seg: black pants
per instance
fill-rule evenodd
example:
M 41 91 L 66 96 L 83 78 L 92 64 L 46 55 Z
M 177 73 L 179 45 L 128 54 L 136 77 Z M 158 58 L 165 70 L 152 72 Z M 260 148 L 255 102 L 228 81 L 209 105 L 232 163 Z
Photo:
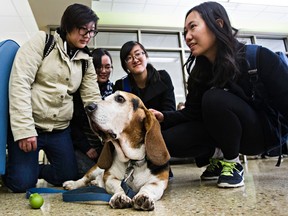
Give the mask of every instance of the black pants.
M 203 121 L 193 121 L 180 124 L 163 131 L 163 136 L 169 151 L 172 157 L 195 157 L 197 163 L 197 157 L 200 161 L 205 158 L 204 163 L 199 162 L 198 166 L 205 165 L 207 161 L 214 153 L 216 146 L 222 150 L 225 159 L 234 159 L 241 153 L 247 155 L 254 155 L 259 154 L 265 151 L 263 128 L 262 123 L 257 113 L 252 107 L 239 97 L 231 93 L 221 89 L 211 89 L 204 94 L 202 100 L 202 113 Z

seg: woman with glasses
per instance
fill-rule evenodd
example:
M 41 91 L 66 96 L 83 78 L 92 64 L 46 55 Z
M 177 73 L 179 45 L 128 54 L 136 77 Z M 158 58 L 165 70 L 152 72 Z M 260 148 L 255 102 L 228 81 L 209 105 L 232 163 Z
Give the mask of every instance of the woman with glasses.
M 97 48 L 92 51 L 93 63 L 96 70 L 97 76 L 97 80 L 102 97 L 103 98 L 113 93 L 113 83 L 109 80 L 111 73 L 113 69 L 113 65 L 112 58 L 109 52 L 105 49 L 101 48 Z
M 127 41 L 122 47 L 120 51 L 120 56 L 121 64 L 123 69 L 128 75 L 120 79 L 115 82 L 114 91 L 118 90 L 122 90 L 130 92 L 136 95 L 141 98 L 147 108 L 151 108 L 156 109 L 162 111 L 171 111 L 176 110 L 175 100 L 174 89 L 170 76 L 165 70 L 156 70 L 151 63 L 148 62 L 148 54 L 146 50 L 143 45 L 138 42 L 134 41 Z
M 219 188 L 232 188 L 244 186 L 243 167 L 239 159 L 239 153 L 247 155 L 257 155 L 270 148 L 275 148 L 286 143 L 288 132 L 288 68 L 275 53 L 264 47 L 258 47 L 258 54 L 254 54 L 252 58 L 257 59 L 257 70 L 249 70 L 249 47 L 239 42 L 235 37 L 237 30 L 232 27 L 225 8 L 221 4 L 214 2 L 205 2 L 190 9 L 186 14 L 184 28 L 185 41 L 191 52 L 186 64 L 189 75 L 188 82 L 188 93 L 184 109 L 174 112 L 154 112 L 156 118 L 170 129 L 163 131 L 163 136 L 171 156 L 182 157 L 195 157 L 198 166 L 208 165 L 206 169 L 201 176 L 201 180 L 216 180 Z M 268 113 L 264 109 L 269 109 Z
M 100 154 L 102 150 L 103 145 L 99 139 L 92 131 L 89 125 L 88 119 L 84 109 L 83 104 L 80 97 L 76 97 L 74 100 L 74 114 L 71 122 L 72 136 L 76 156 L 78 165 L 78 173 L 79 177 L 82 177 L 97 161 Z M 109 80 L 111 73 L 113 69 L 113 65 L 112 58 L 109 52 L 106 49 L 98 48 L 92 51 L 93 63 L 96 70 L 97 76 L 97 82 L 103 99 L 108 95 L 112 94 L 113 90 L 113 83 Z
M 169 74 L 164 70 L 156 70 L 151 63 L 148 62 L 148 54 L 146 50 L 142 44 L 138 42 L 134 41 L 127 41 L 122 47 L 120 51 L 120 56 L 121 64 L 123 69 L 128 75 L 119 80 L 115 81 L 114 91 L 119 90 L 130 92 L 138 96 L 143 102 L 148 109 L 151 108 L 161 111 L 175 111 L 176 107 L 174 91 L 174 87 Z M 174 176 L 170 168 L 169 178 L 172 178 Z
M 38 179 L 44 179 L 49 183 L 56 186 L 61 186 L 64 181 L 72 179 L 77 179 L 77 164 L 74 151 L 69 124 L 73 114 L 73 95 L 79 89 L 82 100 L 85 105 L 100 101 L 101 97 L 97 83 L 97 77 L 87 44 L 97 33 L 97 27 L 98 17 L 89 7 L 79 4 L 72 4 L 66 8 L 61 20 L 61 24 L 54 34 L 54 45 L 47 56 L 43 56 L 45 44 L 46 33 L 42 31 L 38 33 L 27 42 L 21 46 L 15 58 L 11 74 L 9 87 L 10 115 L 10 120 L 13 136 L 8 141 L 8 157 L 6 174 L 4 180 L 7 187 L 14 192 L 24 192 L 29 188 L 35 187 Z M 38 157 L 40 149 L 44 150 L 50 164 L 38 164 L 39 159 Z M 83 61 L 88 62 L 85 66 L 85 73 L 83 73 Z

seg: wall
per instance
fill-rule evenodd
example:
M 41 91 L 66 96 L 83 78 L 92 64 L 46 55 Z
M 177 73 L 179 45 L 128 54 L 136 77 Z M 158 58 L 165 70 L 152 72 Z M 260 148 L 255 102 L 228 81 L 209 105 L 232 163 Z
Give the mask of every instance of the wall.
M 0 0 L 1 7 L 0 8 L 0 41 L 8 39 L 12 39 L 16 41 L 20 45 L 26 41 L 39 30 L 33 14 L 29 4 L 27 0 Z

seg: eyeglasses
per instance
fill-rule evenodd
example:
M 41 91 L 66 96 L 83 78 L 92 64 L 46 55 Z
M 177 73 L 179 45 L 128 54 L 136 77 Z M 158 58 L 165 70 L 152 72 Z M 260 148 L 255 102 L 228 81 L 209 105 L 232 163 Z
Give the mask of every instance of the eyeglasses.
M 79 27 L 78 29 L 78 33 L 83 36 L 86 36 L 84 35 L 89 34 L 90 37 L 95 37 L 98 33 L 98 31 L 96 30 L 88 30 L 87 28 L 83 27 Z
M 133 55 L 128 55 L 126 59 L 125 60 L 126 63 L 130 63 L 135 59 L 139 60 L 137 59 L 142 58 L 142 56 L 146 53 L 143 51 L 141 52 L 137 52 Z
M 103 68 L 105 71 L 109 71 L 113 69 L 113 66 L 109 65 L 103 65 L 101 66 L 96 68 L 96 72 L 98 73 L 102 72 Z

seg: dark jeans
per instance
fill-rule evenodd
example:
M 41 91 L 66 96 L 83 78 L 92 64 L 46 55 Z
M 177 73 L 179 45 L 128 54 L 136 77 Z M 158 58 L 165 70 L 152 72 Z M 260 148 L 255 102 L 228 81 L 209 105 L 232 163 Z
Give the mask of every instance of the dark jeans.
M 252 107 L 239 97 L 229 92 L 219 89 L 214 89 L 206 92 L 203 97 L 202 102 L 202 113 L 203 121 L 192 121 L 176 125 L 166 130 L 162 131 L 164 139 L 171 156 L 174 157 L 194 157 L 198 166 L 202 166 L 207 164 L 208 160 L 213 154 L 216 146 L 221 149 L 226 159 L 234 159 L 241 153 L 247 155 L 254 155 L 259 154 L 265 151 L 263 127 L 262 122 L 257 113 Z
M 47 181 L 47 182 L 56 186 L 61 186 L 64 181 L 77 179 L 77 166 L 71 137 L 70 128 L 58 131 L 38 133 L 37 142 L 37 150 L 27 153 L 23 151 L 19 148 L 18 142 L 14 143 L 11 136 L 8 142 L 8 158 L 6 170 L 6 174 L 3 179 L 6 186 L 14 192 L 24 192 L 28 189 L 36 186 L 37 180 L 42 178 Z M 38 163 L 39 159 L 39 149 L 43 149 L 50 163 L 46 165 Z

